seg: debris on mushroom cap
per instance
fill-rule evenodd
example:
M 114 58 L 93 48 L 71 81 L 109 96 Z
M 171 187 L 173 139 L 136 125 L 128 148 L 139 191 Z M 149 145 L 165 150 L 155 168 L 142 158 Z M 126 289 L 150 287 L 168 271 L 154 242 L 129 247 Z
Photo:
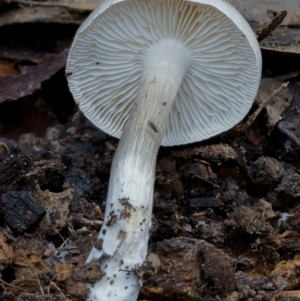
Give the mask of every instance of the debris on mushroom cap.
M 162 144 L 166 146 L 189 143 L 209 138 L 229 129 L 243 118 L 251 107 L 258 88 L 261 72 L 261 56 L 258 44 L 250 27 L 234 8 L 222 0 L 175 1 L 167 0 L 109 0 L 102 3 L 81 26 L 74 41 L 67 64 L 67 71 L 70 88 L 81 110 L 94 124 L 110 135 L 120 138 L 124 126 L 129 116 L 139 85 L 146 53 L 151 46 L 165 40 L 179 41 L 188 53 L 191 65 L 179 89 L 169 116 Z

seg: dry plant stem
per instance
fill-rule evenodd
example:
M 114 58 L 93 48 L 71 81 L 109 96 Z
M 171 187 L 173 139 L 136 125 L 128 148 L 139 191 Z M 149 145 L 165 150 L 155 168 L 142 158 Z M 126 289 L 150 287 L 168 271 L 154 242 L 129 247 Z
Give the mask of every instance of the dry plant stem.
M 45 295 L 44 291 L 39 278 L 37 274 L 36 276 L 37 280 L 40 290 L 40 291 L 42 295 Z
M 248 119 L 244 124 L 236 126 L 235 129 L 238 131 L 244 131 L 249 128 L 263 109 L 281 92 L 288 86 L 289 82 L 285 83 L 283 83 L 280 87 L 273 91 L 265 101 L 261 102 L 257 109 Z
M 261 28 L 256 31 L 256 35 L 258 42 L 260 42 L 269 36 L 283 21 L 287 14 L 287 12 L 286 10 L 282 10 L 268 23 L 266 24 Z
M 196 178 L 204 182 L 205 183 L 206 183 L 210 185 L 215 188 L 219 188 L 219 185 L 216 184 L 210 181 L 203 178 L 204 177 L 197 176 L 192 177 L 195 178 Z

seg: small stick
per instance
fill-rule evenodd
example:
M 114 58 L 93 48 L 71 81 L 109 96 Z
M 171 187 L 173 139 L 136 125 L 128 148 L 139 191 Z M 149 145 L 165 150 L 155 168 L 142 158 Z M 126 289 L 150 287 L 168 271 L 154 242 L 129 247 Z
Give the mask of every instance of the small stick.
M 0 146 L 4 147 L 6 150 L 8 154 L 10 154 L 10 150 L 8 146 L 7 147 L 7 143 L 6 145 L 5 143 L 0 141 Z
M 265 101 L 261 102 L 257 109 L 248 119 L 244 124 L 236 126 L 235 129 L 235 130 L 240 131 L 244 131 L 250 127 L 260 113 L 274 98 L 288 86 L 289 82 L 285 83 L 283 83 L 280 87 L 273 91 Z
M 40 290 L 41 294 L 44 295 L 45 295 L 44 291 L 39 278 L 37 274 L 36 276 Z
M 210 185 L 215 188 L 219 188 L 219 185 L 216 184 L 208 180 L 207 180 L 200 176 L 196 175 L 191 178 L 196 178 Z
M 287 12 L 286 10 L 282 10 L 268 23 L 266 24 L 261 28 L 256 31 L 256 37 L 258 41 L 259 42 L 260 42 L 269 36 L 283 21 L 287 14 Z
M 8 283 L 2 279 L 0 277 L 0 282 L 7 286 L 14 288 L 20 289 L 20 287 L 12 285 L 13 284 Z

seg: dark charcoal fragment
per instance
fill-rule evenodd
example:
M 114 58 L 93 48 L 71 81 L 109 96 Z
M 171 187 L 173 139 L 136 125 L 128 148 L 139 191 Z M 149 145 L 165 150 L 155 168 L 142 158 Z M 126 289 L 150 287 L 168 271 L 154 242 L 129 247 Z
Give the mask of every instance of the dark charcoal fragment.
M 5 193 L 2 197 L 0 201 L 0 211 L 9 227 L 14 233 L 19 235 L 24 233 L 41 220 L 46 213 L 46 211 L 42 207 L 38 205 L 28 196 L 26 192 L 22 191 L 10 191 Z
M 89 195 L 92 190 L 93 192 L 93 184 L 90 180 L 88 174 L 83 171 L 79 168 L 73 167 L 65 178 L 65 183 L 68 183 L 70 187 L 75 188 L 77 193 L 79 193 L 85 195 Z
M 213 197 L 203 197 L 199 198 L 190 198 L 189 201 L 191 207 L 196 208 L 207 208 L 216 207 L 220 207 L 224 205 L 222 201 L 220 199 Z
M 21 177 L 29 171 L 32 165 L 32 161 L 29 157 L 25 156 L 15 157 L 16 156 L 11 156 L 6 160 L 0 163 L 0 194 L 16 186 L 18 181 Z

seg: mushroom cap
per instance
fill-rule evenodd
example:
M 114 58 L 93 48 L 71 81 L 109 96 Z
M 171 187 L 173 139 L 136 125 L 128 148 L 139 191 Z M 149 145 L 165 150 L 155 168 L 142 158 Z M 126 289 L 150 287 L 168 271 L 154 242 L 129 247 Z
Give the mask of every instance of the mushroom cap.
M 149 48 L 163 39 L 174 39 L 183 43 L 190 53 L 191 65 L 182 82 L 171 109 L 162 141 L 162 145 L 167 146 L 190 143 L 207 139 L 231 128 L 247 115 L 257 92 L 261 75 L 261 55 L 259 46 L 254 34 L 247 22 L 231 5 L 222 0 L 196 0 L 192 1 L 176 0 L 105 0 L 95 9 L 78 30 L 69 54 L 66 70 L 71 91 L 81 110 L 95 125 L 108 134 L 120 138 L 138 89 L 143 68 L 143 59 Z

